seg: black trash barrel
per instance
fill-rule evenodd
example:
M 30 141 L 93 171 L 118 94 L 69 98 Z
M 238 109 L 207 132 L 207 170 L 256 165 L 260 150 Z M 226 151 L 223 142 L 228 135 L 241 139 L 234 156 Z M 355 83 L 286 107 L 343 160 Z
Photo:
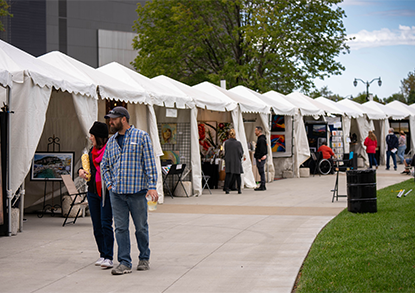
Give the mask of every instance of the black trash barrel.
M 349 212 L 358 213 L 377 213 L 377 203 L 376 174 L 376 170 L 372 169 L 368 169 L 366 170 L 351 170 L 346 172 L 347 176 L 347 187 L 348 209 Z

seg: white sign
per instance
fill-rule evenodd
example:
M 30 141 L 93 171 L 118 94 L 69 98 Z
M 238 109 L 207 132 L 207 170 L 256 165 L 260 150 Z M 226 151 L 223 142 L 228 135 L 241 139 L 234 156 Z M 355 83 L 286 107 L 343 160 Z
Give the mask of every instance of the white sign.
M 177 117 L 177 109 L 166 109 L 166 117 L 178 118 Z

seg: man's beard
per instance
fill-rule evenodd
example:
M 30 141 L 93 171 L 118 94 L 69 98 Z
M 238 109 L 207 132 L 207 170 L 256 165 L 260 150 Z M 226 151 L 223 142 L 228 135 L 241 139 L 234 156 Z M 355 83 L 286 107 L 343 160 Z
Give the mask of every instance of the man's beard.
M 119 122 L 112 122 L 114 123 L 110 126 L 110 130 L 113 134 L 114 133 L 118 132 L 123 129 L 123 126 L 121 120 L 117 121 Z

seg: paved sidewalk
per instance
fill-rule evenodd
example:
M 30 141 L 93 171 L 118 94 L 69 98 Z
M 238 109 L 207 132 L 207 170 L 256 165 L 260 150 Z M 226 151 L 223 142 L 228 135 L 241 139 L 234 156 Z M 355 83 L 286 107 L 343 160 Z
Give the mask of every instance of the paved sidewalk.
M 134 270 L 130 275 L 112 276 L 110 271 L 94 266 L 95 260 L 99 257 L 93 237 L 90 217 L 80 218 L 75 225 L 62 226 L 64 218 L 45 215 L 41 220 L 35 215 L 25 215 L 24 232 L 12 237 L 0 237 L 0 292 L 166 292 L 170 293 L 221 292 L 291 292 L 299 270 L 316 236 L 327 223 L 348 205 L 345 197 L 333 203 L 331 190 L 334 186 L 335 175 L 295 179 L 281 179 L 267 185 L 267 191 L 261 192 L 246 190 L 239 196 L 235 191 L 227 195 L 219 190 L 213 190 L 211 195 L 206 189 L 201 197 L 165 199 L 165 203 L 149 215 L 150 228 L 151 270 L 142 272 Z M 401 164 L 398 171 L 385 171 L 383 167 L 377 173 L 377 185 L 379 189 L 411 178 L 400 174 L 403 168 Z M 138 253 L 131 225 L 133 270 L 137 264 Z M 346 194 L 346 176 L 341 172 L 339 194 Z

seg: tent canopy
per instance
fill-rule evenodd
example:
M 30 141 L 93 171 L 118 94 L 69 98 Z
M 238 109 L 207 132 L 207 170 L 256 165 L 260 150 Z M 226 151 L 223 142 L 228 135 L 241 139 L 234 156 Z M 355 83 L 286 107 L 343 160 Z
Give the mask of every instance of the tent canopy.
M 171 108 L 175 107 L 180 109 L 193 108 L 195 104 L 192 99 L 181 92 L 171 88 L 167 87 L 162 84 L 124 66 L 116 62 L 112 62 L 97 69 L 99 71 L 111 76 L 116 76 L 118 79 L 127 84 L 132 85 L 140 90 L 149 93 L 152 99 L 152 104 L 159 106 L 163 106 Z
M 288 115 L 293 116 L 298 108 L 286 99 L 285 100 L 285 96 L 275 91 L 271 91 L 264 93 L 261 97 L 261 98 L 266 104 L 271 105 L 272 109 L 273 110 L 275 114 L 282 115 Z
M 286 99 L 294 105 L 299 108 L 302 115 L 307 116 L 314 116 L 325 115 L 325 114 L 324 110 L 319 108 L 312 103 L 308 98 L 307 100 L 308 97 L 298 92 L 294 92 L 285 96 Z
M 294 104 L 299 106 L 301 111 L 302 111 L 303 115 L 307 115 L 308 114 L 303 114 L 307 111 L 315 111 L 315 108 L 323 110 L 323 114 L 312 114 L 315 115 L 324 115 L 324 111 L 327 115 L 337 114 L 338 115 L 344 115 L 344 111 L 343 111 L 337 107 L 333 107 L 331 104 L 327 103 L 322 103 L 303 94 L 298 92 L 295 92 L 285 97 L 287 97 Z
M 229 89 L 229 91 L 238 95 L 238 103 L 240 103 L 242 113 L 257 113 L 270 114 L 270 105 L 267 105 L 261 98 L 262 95 L 252 90 L 240 85 L 233 88 Z
M 92 97 L 96 97 L 96 86 L 92 83 L 78 78 L 77 75 L 72 75 L 66 72 L 48 64 L 21 50 L 1 40 L 0 41 L 0 61 L 1 83 L 4 85 L 12 86 L 12 82 L 23 84 L 25 73 L 32 79 L 34 83 L 40 87 L 45 87 L 59 89 L 70 92 Z M 6 72 L 9 72 L 12 76 L 12 80 L 8 79 Z
M 224 96 L 215 96 L 199 90 L 197 88 L 191 87 L 185 84 L 163 75 L 158 76 L 151 79 L 159 82 L 166 86 L 182 93 L 193 99 L 197 107 L 209 110 L 216 111 L 234 111 L 237 107 L 237 103 L 230 99 Z
M 381 111 L 386 114 L 388 118 L 391 118 L 395 120 L 399 120 L 403 119 L 408 116 L 408 114 L 396 109 L 388 107 L 375 101 L 369 101 L 363 104 L 365 107 L 366 108 L 376 109 L 380 111 Z
M 127 84 L 93 68 L 69 56 L 57 51 L 52 51 L 37 58 L 53 66 L 64 69 L 64 70 L 72 75 L 76 76 L 83 80 L 93 83 L 98 86 L 101 98 L 115 99 L 126 102 L 151 104 L 151 97 L 144 91 Z
M 342 110 L 344 110 L 347 115 L 354 118 L 363 117 L 366 113 L 367 112 L 363 111 L 361 105 L 348 99 L 344 99 L 337 102 L 336 102 Z
M 315 98 L 319 103 L 327 105 L 331 107 L 331 108 L 338 109 L 338 110 L 343 112 L 346 115 L 353 118 L 361 117 L 363 116 L 363 112 L 361 111 L 358 112 L 351 108 L 347 107 L 347 105 L 343 104 L 339 104 L 331 100 L 324 97 Z

